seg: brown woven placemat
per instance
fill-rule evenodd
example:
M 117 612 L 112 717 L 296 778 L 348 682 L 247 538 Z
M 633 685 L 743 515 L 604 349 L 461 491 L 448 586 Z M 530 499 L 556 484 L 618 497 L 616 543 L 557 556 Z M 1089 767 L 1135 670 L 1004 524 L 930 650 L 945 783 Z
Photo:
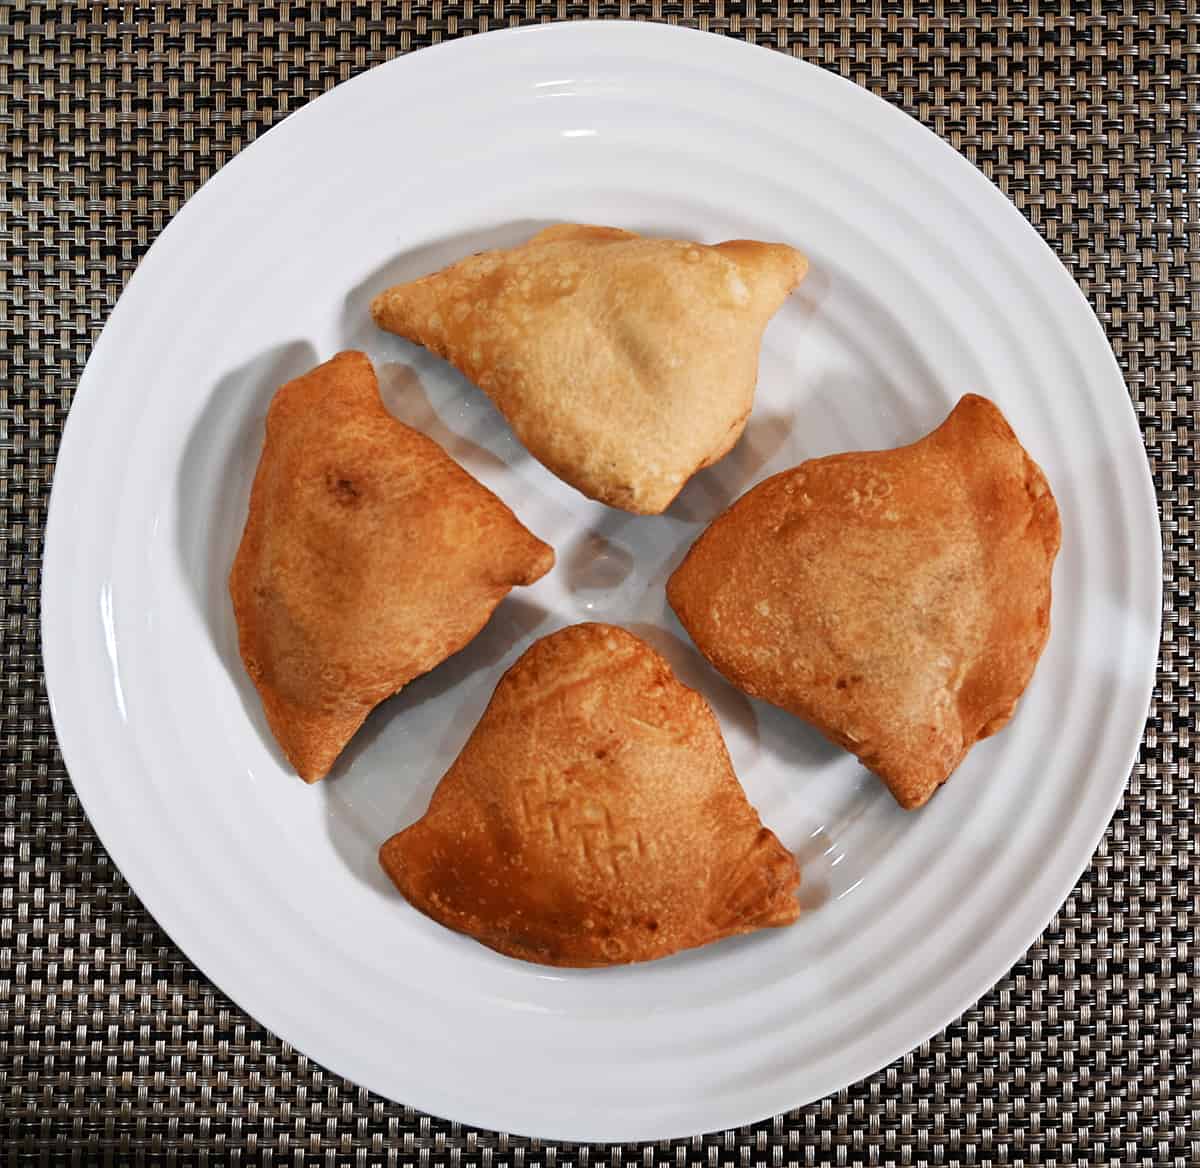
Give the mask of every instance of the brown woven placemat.
M 1052 5 L 914 0 L 855 3 L 664 0 L 311 3 L 0 4 L 0 126 L 6 137 L 0 208 L 0 543 L 0 604 L 3 616 L 2 834 L 0 861 L 0 1162 L 390 1164 L 746 1168 L 800 1164 L 1199 1164 L 1195 1022 L 1197 897 L 1194 634 L 1197 363 L 1198 101 L 1196 0 L 1091 0 L 1064 17 Z M 1167 588 L 1161 668 L 1144 745 L 1126 797 L 1085 877 L 1037 944 L 986 998 L 942 1034 L 877 1075 L 819 1103 L 748 1129 L 641 1147 L 558 1146 L 468 1129 L 380 1099 L 318 1067 L 239 1012 L 182 957 L 139 904 L 87 825 L 54 742 L 39 658 L 39 566 L 48 492 L 60 429 L 91 343 L 144 250 L 194 189 L 253 137 L 332 85 L 387 58 L 446 38 L 522 22 L 590 16 L 662 18 L 773 46 L 842 73 L 916 115 L 995 180 L 1063 258 L 1104 322 L 1135 401 L 1161 503 Z

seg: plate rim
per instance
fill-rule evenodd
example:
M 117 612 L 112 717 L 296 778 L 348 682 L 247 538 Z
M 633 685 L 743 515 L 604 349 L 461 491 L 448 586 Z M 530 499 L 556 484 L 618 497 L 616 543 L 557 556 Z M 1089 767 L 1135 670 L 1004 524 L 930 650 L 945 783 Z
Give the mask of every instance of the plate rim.
M 764 68 L 793 70 L 796 76 L 820 77 L 820 85 L 833 82 L 842 92 L 892 111 L 892 116 L 919 128 L 929 141 L 938 143 L 945 166 L 969 170 L 982 202 L 988 189 L 992 205 L 1003 204 L 1005 213 L 1020 220 L 1024 233 L 1039 243 L 1054 262 L 1084 308 L 1097 350 L 1105 354 L 1108 367 L 1123 390 L 1129 421 L 1133 424 L 1143 455 L 1140 474 L 1132 476 L 1128 484 L 1140 497 L 1133 499 L 1136 508 L 1148 507 L 1156 522 L 1152 526 L 1159 570 L 1156 572 L 1156 603 L 1153 615 L 1154 654 L 1141 681 L 1145 690 L 1145 707 L 1135 736 L 1126 744 L 1124 780 L 1116 786 L 1084 862 L 1060 890 L 1056 883 L 1053 908 L 1004 964 L 1004 971 L 969 994 L 955 995 L 950 1006 L 940 1005 L 937 1013 L 945 1016 L 937 1026 L 913 1043 L 894 1044 L 880 1063 L 875 1055 L 859 1061 L 871 1065 L 856 1070 L 843 1086 L 870 1076 L 914 1049 L 957 1019 L 1002 979 L 1044 932 L 1091 863 L 1127 788 L 1143 739 L 1161 658 L 1163 583 L 1161 513 L 1135 406 L 1101 322 L 1070 273 L 1045 239 L 995 185 L 961 154 L 916 118 L 849 79 L 803 59 L 726 35 L 655 22 L 604 20 L 570 21 L 495 30 L 454 39 L 405 54 L 363 71 L 313 99 L 246 144 L 201 185 L 161 230 L 124 286 L 87 358 L 59 438 L 45 525 L 41 593 L 42 623 L 40 628 L 46 691 L 56 737 L 72 787 L 87 817 L 89 824 L 122 877 L 160 928 L 202 974 L 251 1017 L 288 1043 L 288 1025 L 273 1025 L 270 1019 L 275 1009 L 256 1002 L 255 1010 L 241 1006 L 243 986 L 235 998 L 178 940 L 152 906 L 158 895 L 152 887 L 149 894 L 128 876 L 105 840 L 113 835 L 97 826 L 95 812 L 101 802 L 90 801 L 75 783 L 76 769 L 95 768 L 95 762 L 75 737 L 76 729 L 63 716 L 70 703 L 61 699 L 71 691 L 62 679 L 69 671 L 70 650 L 58 639 L 67 622 L 54 616 L 71 608 L 71 585 L 58 583 L 66 575 L 60 565 L 69 531 L 66 497 L 71 487 L 70 470 L 64 488 L 61 467 L 71 451 L 84 440 L 84 426 L 100 405 L 100 386 L 89 389 L 89 367 L 93 369 L 95 354 L 111 343 L 128 292 L 143 275 L 148 260 L 180 222 L 186 222 L 197 206 L 218 196 L 259 141 L 306 122 L 306 115 L 319 106 L 324 113 L 331 109 L 333 95 L 352 89 L 367 77 L 388 71 L 395 73 L 415 60 L 433 55 L 505 52 L 502 42 L 543 41 L 549 47 L 556 38 L 609 38 L 606 46 L 616 56 L 639 40 L 656 41 L 667 47 L 657 54 L 680 60 L 688 44 L 708 43 L 704 51 L 740 56 L 742 64 L 720 76 L 723 82 L 737 82 L 736 72 L 745 75 L 745 62 L 758 61 Z M 575 1141 L 620 1142 L 674 1138 L 693 1133 L 633 1130 L 627 1120 L 601 1120 L 608 1131 L 567 1132 L 548 1116 L 537 1130 L 518 1124 L 516 1128 L 531 1136 Z M 514 1130 L 492 1102 L 471 1108 L 477 1113 L 469 1117 L 458 1114 L 462 1103 L 434 1087 L 427 1094 L 423 1080 L 412 1098 L 402 1101 L 420 1109 L 444 1116 L 447 1102 L 453 1109 L 448 1118 L 496 1130 Z M 705 1131 L 745 1125 L 767 1118 L 761 1114 L 713 1115 L 721 1122 Z M 357 1082 L 335 1068 L 339 1060 L 313 1055 L 313 1059 L 333 1073 Z M 779 63 L 767 66 L 762 53 L 780 57 Z M 789 1109 L 805 1101 L 786 1104 Z M 304 1052 L 307 1042 L 295 1048 Z

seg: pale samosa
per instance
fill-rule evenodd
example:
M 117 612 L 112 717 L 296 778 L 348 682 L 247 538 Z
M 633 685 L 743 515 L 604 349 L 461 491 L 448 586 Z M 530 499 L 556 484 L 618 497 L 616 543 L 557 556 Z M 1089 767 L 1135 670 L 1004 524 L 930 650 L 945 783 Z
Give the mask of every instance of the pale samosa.
M 694 472 L 721 459 L 739 439 L 750 412 L 757 380 L 760 345 L 766 324 L 807 270 L 806 258 L 791 246 L 742 240 L 712 245 L 645 237 L 615 228 L 561 225 L 544 230 L 520 247 L 479 253 L 431 275 L 387 289 L 371 303 L 377 324 L 441 355 L 489 395 L 529 451 L 558 476 L 591 498 L 636 513 L 662 513 Z

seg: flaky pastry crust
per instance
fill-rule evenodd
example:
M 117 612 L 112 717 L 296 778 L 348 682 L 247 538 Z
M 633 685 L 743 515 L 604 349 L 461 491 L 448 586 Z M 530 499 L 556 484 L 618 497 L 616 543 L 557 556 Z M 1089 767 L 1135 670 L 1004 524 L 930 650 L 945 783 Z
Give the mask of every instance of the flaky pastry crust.
M 373 707 L 468 644 L 513 585 L 533 583 L 553 566 L 554 550 L 530 533 L 504 504 L 428 438 L 396 420 L 384 407 L 373 367 L 363 353 L 345 352 L 279 389 L 270 406 L 263 450 L 253 485 L 247 522 L 229 580 L 243 662 L 261 697 L 270 728 L 292 765 L 308 783 L 322 778 Z
M 912 809 L 925 803 L 978 740 L 994 733 L 1010 720 L 1048 638 L 1052 566 L 1060 544 L 1059 513 L 1045 476 L 1023 448 L 998 408 L 982 396 L 966 395 L 939 428 L 909 447 L 820 458 L 776 475 L 746 493 L 702 534 L 667 584 L 669 601 L 693 640 L 714 666 L 741 690 L 790 710 L 848 749 L 883 779 L 902 806 Z
M 750 805 L 733 771 L 715 716 L 702 696 L 679 682 L 663 658 L 638 638 L 614 625 L 583 624 L 561 630 L 536 642 L 505 675 L 463 751 L 440 782 L 424 817 L 383 844 L 380 862 L 405 897 L 421 912 L 507 955 L 556 966 L 597 966 L 649 960 L 725 937 L 796 920 L 799 874 L 795 861 Z
M 807 270 L 805 256 L 788 245 L 735 240 L 714 246 L 652 238 L 613 228 L 565 224 L 544 230 L 520 247 L 476 254 L 432 275 L 388 289 L 371 303 L 378 325 L 441 354 L 488 394 L 530 452 L 553 472 L 591 498 L 636 513 L 662 513 L 693 473 L 723 457 L 739 439 L 752 405 L 761 339 L 767 322 Z

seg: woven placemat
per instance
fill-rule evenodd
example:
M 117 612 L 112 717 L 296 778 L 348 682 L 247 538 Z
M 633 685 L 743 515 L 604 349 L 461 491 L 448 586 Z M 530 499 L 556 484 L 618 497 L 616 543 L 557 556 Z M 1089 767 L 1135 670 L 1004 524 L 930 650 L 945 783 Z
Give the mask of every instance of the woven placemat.
M 0 1163 L 417 1163 L 422 1164 L 711 1168 L 818 1164 L 1200 1164 L 1195 1091 L 1200 1075 L 1194 1027 L 1198 866 L 1193 772 L 1197 322 L 1198 21 L 1196 0 L 1091 0 L 1064 18 L 1049 5 L 918 0 L 827 3 L 569 0 L 235 4 L 174 2 L 132 4 L 0 3 L 0 124 L 7 139 L 3 173 L 0 344 L 0 605 L 3 611 L 3 830 L 0 859 Z M 383 1100 L 313 1064 L 237 1010 L 186 961 L 142 908 L 87 825 L 55 745 L 39 658 L 39 567 L 48 493 L 61 426 L 92 342 L 139 258 L 187 197 L 238 149 L 313 97 L 375 63 L 446 38 L 524 22 L 588 16 L 665 19 L 772 46 L 841 73 L 912 113 L 986 171 L 1056 249 L 1103 321 L 1135 400 L 1163 514 L 1166 591 L 1161 667 L 1144 744 L 1126 796 L 1088 872 L 1029 955 L 959 1022 L 889 1068 L 825 1101 L 747 1129 L 640 1147 L 559 1146 L 468 1129 Z

